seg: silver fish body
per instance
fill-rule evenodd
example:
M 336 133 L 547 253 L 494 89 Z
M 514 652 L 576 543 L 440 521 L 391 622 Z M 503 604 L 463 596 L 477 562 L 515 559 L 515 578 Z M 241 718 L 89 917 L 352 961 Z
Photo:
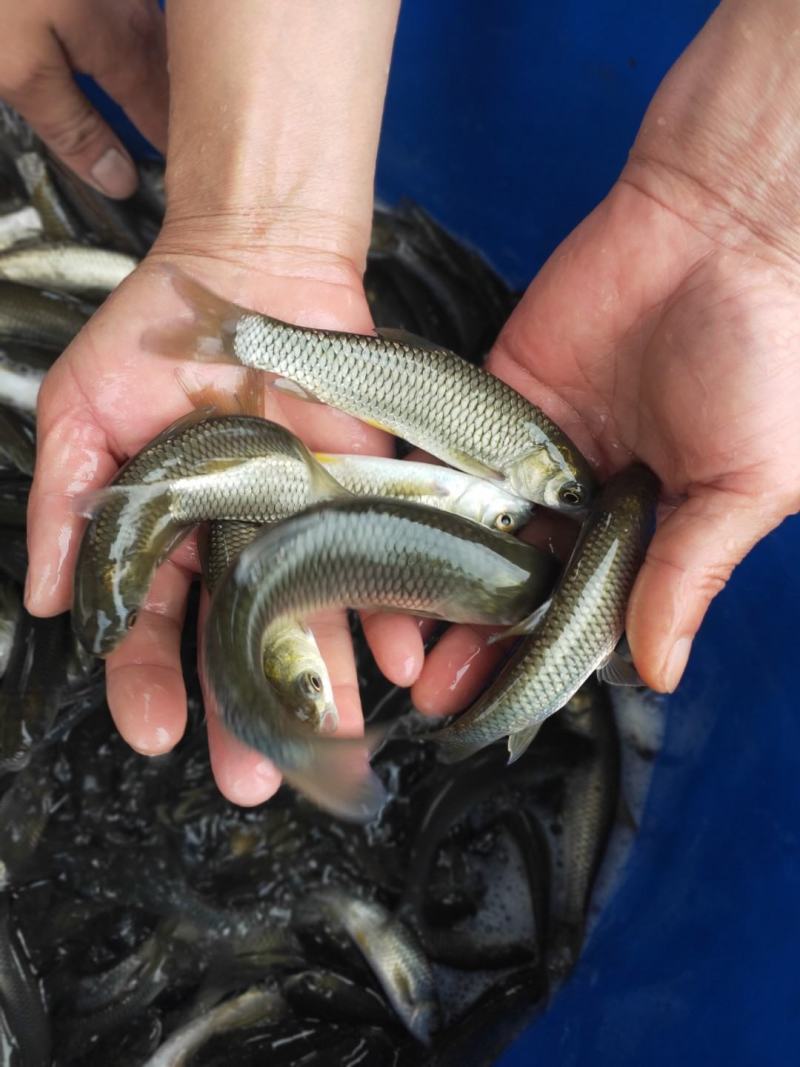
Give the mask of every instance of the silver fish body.
M 142 1067 L 186 1067 L 194 1055 L 211 1037 L 237 1029 L 244 1029 L 265 1023 L 277 1023 L 286 1013 L 286 1004 L 282 997 L 273 990 L 254 987 L 208 1010 L 175 1031 L 146 1062 Z
M 195 313 L 194 322 L 167 335 L 156 333 L 144 339 L 158 350 L 209 361 L 232 361 L 276 375 L 309 397 L 328 404 L 401 437 L 460 470 L 497 481 L 523 498 L 569 513 L 583 513 L 593 493 L 594 479 L 589 465 L 566 435 L 539 409 L 499 379 L 444 348 L 433 346 L 423 339 L 392 330 L 365 335 L 301 327 L 243 309 L 218 298 L 180 273 L 173 272 L 173 282 Z
M 0 344 L 0 404 L 6 404 L 22 412 L 30 415 L 35 414 L 38 394 L 47 371 L 58 356 L 58 352 L 33 346 L 3 341 Z
M 0 278 L 42 289 L 62 291 L 76 295 L 106 295 L 115 289 L 135 268 L 138 261 L 131 255 L 81 244 L 60 242 L 49 244 L 34 244 L 16 247 L 0 253 Z
M 38 211 L 30 205 L 26 205 L 0 215 L 0 250 L 8 249 L 21 242 L 38 239 L 42 234 L 42 223 Z
M 424 1044 L 428 1044 L 441 1023 L 441 1011 L 432 968 L 419 941 L 411 929 L 380 905 L 351 896 L 341 890 L 331 889 L 320 894 L 320 900 L 325 911 L 343 926 L 370 966 L 392 1005 L 409 1031 Z
M 434 735 L 447 758 L 459 759 L 508 735 L 512 756 L 519 756 L 543 720 L 563 707 L 580 686 L 611 657 L 622 635 L 628 600 L 652 533 L 659 488 L 658 479 L 644 466 L 636 463 L 612 477 L 603 488 L 581 532 L 550 603 L 533 624 L 533 630 L 521 642 L 489 689 L 455 722 Z
M 288 716 L 264 684 L 262 665 L 262 635 L 279 619 L 297 619 L 324 607 L 385 607 L 416 614 L 476 624 L 517 620 L 545 596 L 555 573 L 553 557 L 515 539 L 430 507 L 371 499 L 335 501 L 313 508 L 260 533 L 225 576 L 212 599 L 205 636 L 205 671 L 224 723 L 245 743 L 266 753 L 300 790 L 341 815 L 349 808 L 345 793 L 366 784 L 363 775 L 354 777 L 354 769 L 335 765 L 342 741 L 308 736 Z
M 0 280 L 0 340 L 12 340 L 19 343 L 64 349 L 78 333 L 93 312 L 94 308 L 66 295 L 42 291 L 10 281 Z
M 461 471 L 435 464 L 360 455 L 316 454 L 318 458 L 335 479 L 353 494 L 364 496 L 378 496 L 404 500 L 442 509 L 506 533 L 514 532 L 529 520 L 533 511 L 531 502 L 511 492 L 496 482 L 466 474 Z

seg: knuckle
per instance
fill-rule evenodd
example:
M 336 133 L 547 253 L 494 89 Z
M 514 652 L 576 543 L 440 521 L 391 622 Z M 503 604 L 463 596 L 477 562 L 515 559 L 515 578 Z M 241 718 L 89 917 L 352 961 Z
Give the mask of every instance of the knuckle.
M 99 117 L 88 104 L 84 107 L 79 104 L 69 116 L 56 119 L 43 119 L 39 124 L 39 131 L 42 137 L 56 154 L 65 157 L 76 157 L 82 155 L 96 141 L 103 131 L 103 124 Z
M 698 590 L 706 599 L 710 600 L 717 596 L 725 587 L 732 573 L 734 564 L 730 563 L 714 562 L 705 564 L 696 574 L 696 583 Z

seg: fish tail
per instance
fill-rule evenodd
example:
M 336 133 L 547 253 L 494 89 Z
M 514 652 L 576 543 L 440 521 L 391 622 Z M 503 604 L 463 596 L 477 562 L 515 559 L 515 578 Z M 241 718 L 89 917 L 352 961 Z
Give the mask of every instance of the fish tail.
M 160 268 L 171 286 L 192 312 L 192 319 L 188 322 L 165 328 L 156 327 L 145 331 L 142 340 L 143 347 L 149 351 L 172 358 L 217 363 L 240 363 L 235 354 L 234 345 L 237 324 L 246 311 L 241 307 L 218 296 L 174 266 Z
M 386 791 L 381 781 L 369 765 L 369 755 L 376 743 L 369 730 L 365 739 L 321 738 L 314 742 L 315 758 L 306 769 L 281 770 L 287 782 L 321 807 L 348 821 L 366 823 L 378 815 L 386 800 Z
M 210 383 L 201 383 L 184 369 L 178 369 L 175 375 L 176 379 L 195 409 L 215 415 L 251 415 L 263 418 L 263 390 L 261 373 L 248 367 L 242 373 L 236 387 L 232 392 Z

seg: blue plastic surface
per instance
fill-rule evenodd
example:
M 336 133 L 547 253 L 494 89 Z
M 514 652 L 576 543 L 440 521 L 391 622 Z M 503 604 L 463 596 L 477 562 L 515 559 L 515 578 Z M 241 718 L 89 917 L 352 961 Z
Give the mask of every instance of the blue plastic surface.
M 800 934 L 799 725 L 793 675 L 798 631 L 800 520 L 791 520 L 754 551 L 713 606 L 699 638 L 685 682 L 671 702 L 668 730 L 637 844 L 623 882 L 603 916 L 570 983 L 553 1005 L 500 1060 L 502 1067 L 543 1063 L 569 1067 L 672 1067 L 676 1064 L 781 1067 L 798 1061 L 800 1042 L 800 994 L 797 981 Z M 507 0 L 501 5 L 478 0 L 406 0 L 401 17 L 379 162 L 378 191 L 388 201 L 408 195 L 489 256 L 514 285 L 523 286 L 561 239 L 601 199 L 619 172 L 643 112 L 660 79 L 715 6 L 710 0 Z

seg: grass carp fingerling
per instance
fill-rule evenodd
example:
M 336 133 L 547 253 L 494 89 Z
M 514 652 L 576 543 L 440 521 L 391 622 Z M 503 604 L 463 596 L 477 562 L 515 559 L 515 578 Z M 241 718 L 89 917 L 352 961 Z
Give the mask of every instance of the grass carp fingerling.
M 509 633 L 527 633 L 502 670 L 483 695 L 453 723 L 434 735 L 447 759 L 459 759 L 507 735 L 511 757 L 516 759 L 530 742 L 542 721 L 562 707 L 583 683 L 611 658 L 623 632 L 627 603 L 653 530 L 660 482 L 645 465 L 634 464 L 615 475 L 604 485 L 583 527 L 550 603 Z
M 571 514 L 584 512 L 595 489 L 590 466 L 567 436 L 539 409 L 499 379 L 448 350 L 402 332 L 386 330 L 367 335 L 301 327 L 249 311 L 219 298 L 174 268 L 170 272 L 173 284 L 194 312 L 193 323 L 170 332 L 158 331 L 146 335 L 143 342 L 155 351 L 184 359 L 235 362 L 278 376 L 277 386 L 332 406 L 401 437 L 460 470 L 500 482 L 511 491 L 531 501 Z
M 477 624 L 514 622 L 545 596 L 554 577 L 555 561 L 549 554 L 464 519 L 420 505 L 357 497 L 319 505 L 261 532 L 228 571 L 212 599 L 205 634 L 205 672 L 225 725 L 243 742 L 267 754 L 297 788 L 331 810 L 357 817 L 352 801 L 366 783 L 363 764 L 344 765 L 343 741 L 311 736 L 289 717 L 263 680 L 263 634 L 279 620 L 301 618 L 316 610 L 332 607 L 384 607 L 419 615 Z

